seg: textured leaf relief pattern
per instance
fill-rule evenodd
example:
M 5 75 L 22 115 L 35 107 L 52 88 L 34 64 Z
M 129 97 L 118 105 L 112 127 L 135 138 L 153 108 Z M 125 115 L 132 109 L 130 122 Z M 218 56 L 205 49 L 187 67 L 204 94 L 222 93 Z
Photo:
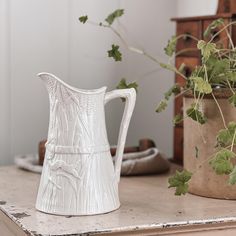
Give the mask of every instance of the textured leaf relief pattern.
M 89 129 L 89 121 L 87 120 L 88 116 L 94 109 L 95 105 L 88 96 L 84 95 L 76 94 L 60 84 L 56 83 L 56 93 L 54 98 L 52 109 L 52 126 L 51 128 L 53 136 L 49 141 L 49 143 L 54 143 L 55 146 L 59 141 L 61 146 L 68 146 L 81 145 L 80 140 L 83 137 L 78 137 L 79 144 L 74 142 L 68 143 L 70 139 L 74 140 L 76 128 L 79 124 L 83 127 L 78 130 L 83 131 L 87 134 L 87 139 L 92 141 L 91 129 Z M 52 152 L 49 159 L 50 159 L 48 163 L 50 169 L 49 182 L 59 189 L 62 187 L 52 181 L 57 179 L 58 176 L 66 178 L 74 191 L 75 195 L 77 194 L 77 184 L 76 182 L 82 178 L 81 168 L 80 159 L 75 163 L 71 164 L 67 164 L 64 160 L 55 160 L 55 153 Z M 82 114 L 87 108 L 87 115 L 84 116 Z M 75 119 L 70 120 L 69 116 L 70 117 L 74 117 Z M 73 127 L 74 128 L 70 129 L 71 122 Z M 73 132 L 71 137 L 71 131 Z
M 86 139 L 91 143 L 94 143 L 93 134 L 92 132 L 94 123 L 93 121 L 94 113 L 96 113 L 96 96 L 92 96 L 85 94 L 81 94 L 74 92 L 60 84 L 57 84 L 57 89 L 56 96 L 52 99 L 51 103 L 56 105 L 52 109 L 51 113 L 52 115 L 52 121 L 49 123 L 53 124 L 49 133 L 53 134 L 53 137 L 50 137 L 50 142 L 57 144 L 68 146 L 81 146 L 81 137 L 76 137 L 75 131 L 80 134 L 86 135 Z
M 83 178 L 82 177 L 81 165 L 78 165 L 78 163 L 74 164 L 68 164 L 64 161 L 63 160 L 59 160 L 51 161 L 51 159 L 48 163 L 50 171 L 49 174 L 48 178 L 48 182 L 44 189 L 43 198 L 45 194 L 49 184 L 51 184 L 57 188 L 57 189 L 62 190 L 62 186 L 59 185 L 61 184 L 57 184 L 58 177 L 62 177 L 66 178 L 74 191 L 75 197 L 77 196 L 77 185 L 78 185 L 77 181 L 79 181 Z M 59 183 L 61 182 L 59 181 L 58 181 Z
M 54 91 L 50 97 L 50 120 L 48 141 L 49 149 L 47 148 L 45 164 L 42 176 L 42 187 L 38 198 L 40 209 L 49 212 L 63 211 L 63 209 L 71 213 L 77 212 L 78 208 L 80 212 L 101 211 L 98 209 L 109 209 L 117 205 L 118 189 L 117 183 L 114 183 L 114 169 L 109 150 L 104 152 L 78 153 L 67 153 L 65 149 L 63 152 L 63 147 L 76 147 L 83 148 L 88 146 L 88 143 L 92 147 L 99 147 L 108 144 L 105 127 L 104 113 L 104 93 L 88 94 L 80 93 L 70 89 L 59 83 L 56 83 Z M 62 147 L 60 152 L 55 150 L 58 145 Z
M 64 209 L 70 209 L 71 211 L 75 211 L 81 206 L 85 209 L 92 209 L 90 208 L 98 209 L 102 207 L 107 207 L 106 204 L 111 204 L 116 205 L 118 190 L 117 185 L 113 183 L 112 172 L 112 166 L 109 166 L 109 173 L 106 173 L 107 169 L 107 165 L 104 165 L 103 161 L 108 160 L 109 156 L 103 153 L 104 154 L 94 154 L 94 158 L 89 155 L 84 155 L 81 163 L 73 164 L 66 164 L 73 155 L 69 155 L 65 162 L 63 161 L 54 161 L 50 160 L 51 164 L 48 163 L 48 169 L 45 170 L 47 178 L 44 179 L 48 181 L 44 185 L 43 193 L 41 195 L 42 200 L 47 198 L 46 209 L 52 212 L 59 207 L 63 206 Z M 55 158 L 61 158 L 65 159 L 64 155 L 55 155 Z M 104 173 L 107 174 L 108 178 L 104 178 Z M 101 203 L 101 198 L 103 199 Z

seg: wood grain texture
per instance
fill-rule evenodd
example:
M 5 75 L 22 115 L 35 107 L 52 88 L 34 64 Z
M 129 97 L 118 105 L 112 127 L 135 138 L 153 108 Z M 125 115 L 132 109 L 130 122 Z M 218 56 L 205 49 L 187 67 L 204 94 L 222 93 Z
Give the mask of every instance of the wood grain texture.
M 194 67 L 200 64 L 200 58 L 196 57 L 189 57 L 179 56 L 177 57 L 176 58 L 176 63 L 175 63 L 177 68 L 181 68 L 180 67 L 183 63 L 185 66 L 183 72 L 183 74 L 187 77 L 189 77 L 194 69 L 196 68 Z M 181 85 L 184 86 L 186 81 L 185 80 L 184 78 L 179 75 L 176 75 L 176 79 L 175 81 Z
M 214 20 L 220 18 L 230 18 L 234 16 L 234 13 L 218 13 L 220 14 L 212 15 L 198 16 L 182 17 L 175 17 L 170 20 L 174 21 L 178 22 L 176 23 L 183 22 L 195 21 L 210 20 Z
M 18 227 L 16 223 L 13 221 L 5 214 L 1 211 L 0 212 L 0 235 L 3 236 L 25 236 L 26 234 L 22 228 Z
M 218 0 L 218 6 L 217 13 L 236 13 L 236 1 L 234 0 Z
M 201 22 L 199 21 L 192 21 L 188 22 L 181 22 L 177 24 L 177 28 L 176 33 L 177 37 L 179 35 L 185 34 L 193 36 L 197 38 L 197 39 L 201 39 L 202 35 L 202 31 Z M 177 53 L 183 50 L 190 49 L 194 49 L 190 51 L 182 51 L 181 56 L 199 56 L 199 52 L 197 49 L 196 51 L 197 41 L 189 37 L 185 36 L 185 37 L 179 39 L 177 43 L 176 50 Z
M 174 153 L 175 159 L 174 161 L 179 164 L 183 164 L 183 153 L 184 137 L 184 128 L 180 126 L 181 127 L 175 127 L 174 132 Z
M 227 33 L 225 30 L 220 33 L 214 38 L 213 43 L 215 43 L 219 46 L 217 47 L 229 48 L 229 39 L 227 35 Z M 224 26 L 221 26 L 216 28 L 212 30 L 211 30 L 210 34 L 208 37 L 204 37 L 203 36 L 204 40 L 209 41 L 212 37 L 214 35 L 218 33 Z M 203 33 L 207 28 L 210 24 L 211 24 L 213 20 L 212 19 L 210 20 L 204 20 L 203 23 Z M 225 18 L 227 19 L 224 19 L 224 25 L 225 25 L 229 24 L 230 20 L 230 19 Z M 231 32 L 231 27 L 229 27 L 228 31 Z

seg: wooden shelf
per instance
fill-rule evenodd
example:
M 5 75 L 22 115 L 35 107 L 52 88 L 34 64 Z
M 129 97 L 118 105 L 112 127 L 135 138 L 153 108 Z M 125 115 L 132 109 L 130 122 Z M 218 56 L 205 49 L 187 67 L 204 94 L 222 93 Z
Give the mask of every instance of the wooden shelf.
M 212 15 L 199 16 L 183 17 L 177 17 L 171 18 L 171 21 L 176 21 L 178 22 L 183 21 L 191 21 L 208 20 L 214 20 L 220 18 L 231 18 L 236 16 L 236 14 L 234 13 L 224 13 L 220 14 Z

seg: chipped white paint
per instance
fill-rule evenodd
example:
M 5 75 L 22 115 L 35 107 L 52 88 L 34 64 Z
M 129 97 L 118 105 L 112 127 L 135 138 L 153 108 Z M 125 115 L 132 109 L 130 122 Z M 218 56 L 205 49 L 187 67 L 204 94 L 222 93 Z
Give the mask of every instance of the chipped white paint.
M 39 175 L 12 167 L 0 167 L 0 188 L 5 190 L 0 192 L 0 222 L 5 217 L 10 221 L 16 223 L 17 228 L 25 232 L 25 235 L 30 235 L 34 236 L 39 235 L 45 236 L 52 235 L 62 236 L 81 235 L 143 235 L 214 235 L 222 235 L 222 229 L 226 230 L 230 230 L 230 234 L 223 235 L 236 235 L 236 206 L 235 201 L 219 200 L 200 197 L 194 195 L 188 194 L 184 197 L 178 197 L 174 196 L 174 190 L 167 188 L 167 179 L 169 174 L 154 176 L 121 178 L 120 187 L 120 197 L 123 204 L 118 210 L 105 215 L 67 217 L 69 216 L 58 216 L 41 213 L 34 208 L 39 179 Z
M 123 152 L 129 124 L 135 104 L 136 97 L 136 93 L 134 89 L 128 89 L 116 90 L 106 93 L 106 87 L 94 90 L 83 90 L 72 87 L 53 75 L 48 73 L 40 73 L 39 76 L 44 82 L 48 90 L 50 101 L 50 118 L 48 135 L 45 158 L 36 205 L 37 209 L 47 213 L 63 215 L 91 215 L 105 213 L 118 209 L 120 205 L 118 189 Z M 107 137 L 105 119 L 104 104 L 115 98 L 126 98 L 126 104 L 119 135 L 115 163 L 114 167 L 110 152 L 110 148 Z

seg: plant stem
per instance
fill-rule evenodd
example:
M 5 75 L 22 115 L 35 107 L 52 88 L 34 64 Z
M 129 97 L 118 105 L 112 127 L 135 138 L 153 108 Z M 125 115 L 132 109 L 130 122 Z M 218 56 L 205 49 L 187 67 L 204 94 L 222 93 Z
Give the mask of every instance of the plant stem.
M 94 25 L 101 26 L 107 28 L 108 28 L 119 38 L 120 38 L 121 41 L 126 48 L 131 51 L 136 53 L 141 54 L 145 56 L 154 62 L 160 65 L 162 63 L 159 60 L 154 57 L 143 50 L 129 45 L 126 41 L 124 37 L 122 36 L 120 32 L 118 32 L 115 28 L 110 25 L 105 24 L 101 23 L 100 24 L 89 21 L 89 23 L 93 23 Z
M 208 77 L 207 71 L 206 64 L 202 65 L 204 66 L 205 74 L 206 81 L 209 82 Z
M 234 24 L 236 24 L 236 22 L 234 21 L 232 22 L 230 22 L 230 23 L 226 25 L 220 30 L 215 34 L 214 34 L 208 43 L 211 43 L 217 35 L 218 35 L 225 30 L 230 26 Z
M 198 116 L 196 117 L 197 119 L 198 131 L 201 137 L 204 144 L 206 144 L 207 143 L 202 131 L 199 121 Z M 201 98 L 201 94 L 199 93 L 195 107 L 196 109 L 198 104 L 199 104 L 199 99 L 201 101 L 203 99 L 204 95 L 204 93 Z
M 172 62 L 175 58 L 183 53 L 188 52 L 197 51 L 200 49 L 194 48 L 185 48 L 187 49 L 183 49 L 177 52 L 171 57 L 169 58 L 169 62 Z
M 182 38 L 187 37 L 192 39 L 198 42 L 200 40 L 198 38 L 192 35 L 188 34 L 181 34 L 177 36 L 176 39 L 177 40 L 181 39 Z
M 221 116 L 222 118 L 223 124 L 226 130 L 227 129 L 228 129 L 226 124 L 222 110 L 215 96 L 214 95 L 213 91 L 211 94 L 212 94 L 214 101 L 215 101 L 218 108 Z
M 188 89 L 184 90 L 184 91 L 180 93 L 175 96 L 175 99 L 181 96 L 187 92 L 191 90 L 192 89 Z
M 232 142 L 231 147 L 231 151 L 233 151 L 234 144 L 236 135 L 236 128 L 234 133 Z
M 234 51 L 234 44 L 228 30 L 227 29 L 226 27 L 225 29 L 226 33 L 232 48 Z M 224 25 L 225 27 L 225 24 Z
M 231 85 L 230 86 L 230 82 L 227 80 L 228 85 L 232 93 L 235 94 L 235 93 Z
M 160 66 L 161 66 L 162 62 L 160 61 L 156 58 L 150 54 L 143 50 L 129 45 L 128 44 L 124 38 L 116 29 L 109 25 L 101 23 L 99 24 L 95 22 L 91 21 L 88 21 L 90 24 L 103 27 L 108 28 L 118 37 L 126 48 L 130 51 L 140 54 L 144 55 L 146 57 L 152 61 L 156 63 Z M 187 80 L 187 77 L 184 75 L 174 67 L 172 68 L 174 69 L 168 69 L 175 73 L 179 75 L 186 80 Z M 196 40 L 199 40 L 193 36 L 189 36 L 191 35 L 187 36 L 190 37 Z M 181 37 L 185 36 L 183 35 L 179 35 L 178 38 Z

